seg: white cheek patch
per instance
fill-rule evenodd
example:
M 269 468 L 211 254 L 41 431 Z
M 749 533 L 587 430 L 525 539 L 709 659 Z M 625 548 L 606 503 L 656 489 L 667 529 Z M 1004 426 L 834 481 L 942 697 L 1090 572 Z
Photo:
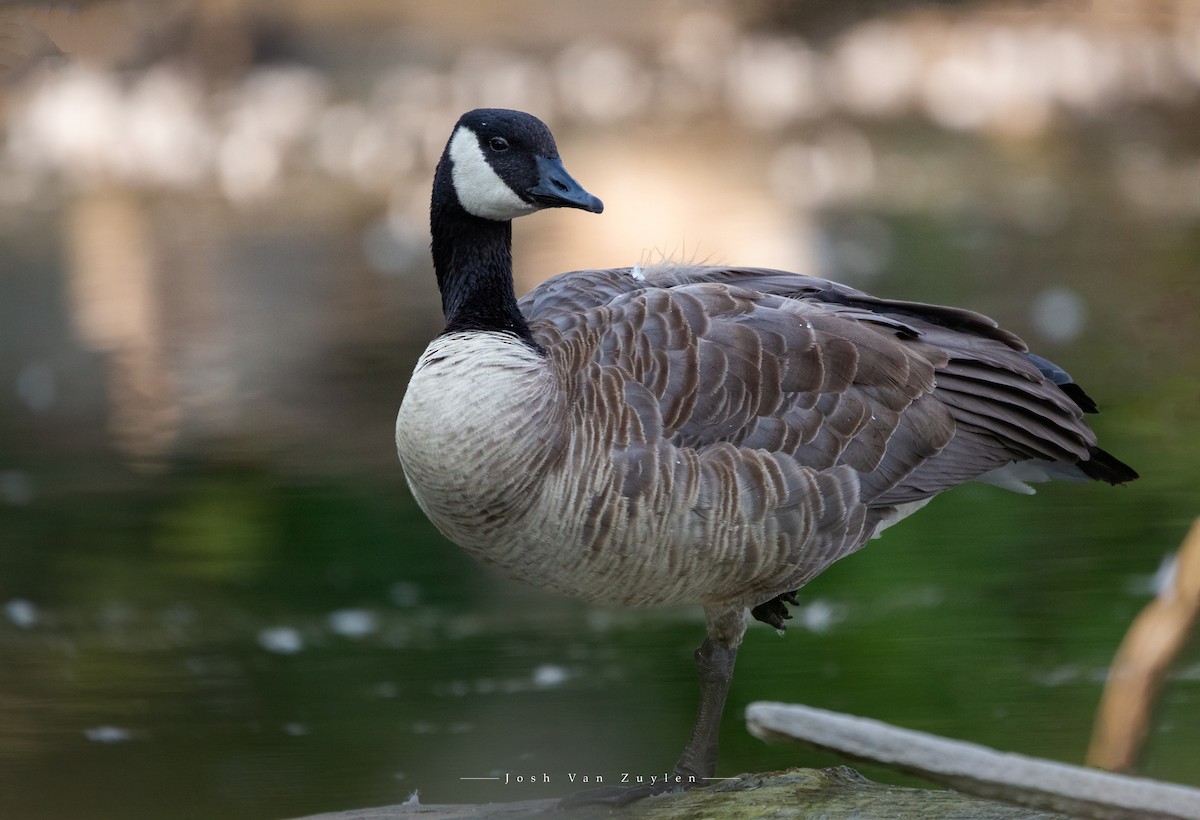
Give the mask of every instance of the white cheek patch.
M 534 212 L 536 207 L 520 199 L 514 191 L 501 179 L 487 162 L 477 136 L 472 130 L 464 126 L 457 129 L 450 142 L 449 152 L 452 163 L 452 182 L 460 203 L 467 212 L 475 216 L 498 221 L 508 220 Z

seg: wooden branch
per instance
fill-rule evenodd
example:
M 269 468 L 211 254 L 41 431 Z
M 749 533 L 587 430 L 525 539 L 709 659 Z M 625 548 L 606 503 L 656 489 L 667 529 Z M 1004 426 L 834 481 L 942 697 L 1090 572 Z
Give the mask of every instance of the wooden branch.
M 1153 708 L 1171 664 L 1188 639 L 1200 611 L 1200 519 L 1196 520 L 1178 551 L 1171 579 L 1134 621 L 1114 658 L 1098 712 L 1087 756 L 1087 764 L 1114 771 L 1127 771 L 1136 765 L 1147 734 Z
M 978 745 L 941 738 L 871 720 L 803 706 L 758 701 L 747 708 L 748 729 L 759 738 L 782 738 L 798 740 L 860 760 L 878 762 L 972 794 L 1078 816 L 1118 820 L 1181 818 L 1200 820 L 1200 789 L 1113 774 L 1061 763 L 998 752 Z

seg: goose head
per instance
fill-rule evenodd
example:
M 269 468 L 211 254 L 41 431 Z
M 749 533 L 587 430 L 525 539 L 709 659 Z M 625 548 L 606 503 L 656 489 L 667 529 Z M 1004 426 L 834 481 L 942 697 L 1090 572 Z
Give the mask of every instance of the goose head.
M 502 109 L 476 109 L 463 115 L 456 125 L 439 165 L 439 183 L 451 189 L 459 205 L 470 215 L 494 221 L 506 221 L 550 207 L 576 208 L 595 213 L 603 212 L 603 203 L 577 183 L 564 168 L 551 132 L 541 120 L 524 112 Z

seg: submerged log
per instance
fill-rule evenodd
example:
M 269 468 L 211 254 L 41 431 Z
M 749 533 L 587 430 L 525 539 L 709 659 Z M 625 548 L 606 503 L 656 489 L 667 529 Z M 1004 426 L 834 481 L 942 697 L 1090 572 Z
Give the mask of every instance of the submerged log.
M 850 768 L 842 767 L 821 770 L 799 769 L 760 774 L 745 774 L 715 785 L 677 794 L 646 799 L 621 809 L 599 806 L 585 806 L 561 811 L 553 799 L 513 803 L 442 805 L 403 805 L 317 815 L 303 820 L 478 820 L 482 818 L 511 820 L 537 816 L 581 820 L 617 817 L 644 820 L 682 820 L 699 817 L 716 820 L 819 818 L 838 820 L 905 817 L 938 820 L 1062 820 L 1062 816 L 951 792 L 892 786 L 871 782 Z

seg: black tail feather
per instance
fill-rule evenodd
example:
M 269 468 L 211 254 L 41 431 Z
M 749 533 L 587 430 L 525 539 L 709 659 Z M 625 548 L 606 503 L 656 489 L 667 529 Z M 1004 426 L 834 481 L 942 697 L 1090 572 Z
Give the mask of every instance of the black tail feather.
M 1079 462 L 1079 467 L 1089 478 L 1105 481 L 1113 485 L 1122 484 L 1136 479 L 1140 476 L 1136 471 L 1104 450 L 1094 446 L 1089 449 L 1089 460 Z

